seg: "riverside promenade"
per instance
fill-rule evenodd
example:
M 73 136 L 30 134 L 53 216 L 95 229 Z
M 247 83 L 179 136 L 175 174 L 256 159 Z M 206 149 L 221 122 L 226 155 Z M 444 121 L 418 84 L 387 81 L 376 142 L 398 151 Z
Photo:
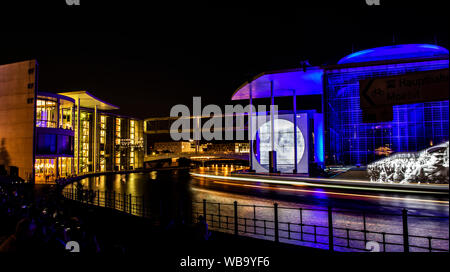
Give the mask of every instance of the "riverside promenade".
M 61 196 L 61 191 L 65 186 L 89 177 L 112 174 L 124 174 L 140 172 L 183 170 L 188 171 L 189 167 L 168 167 L 160 169 L 150 169 L 103 173 L 92 173 L 63 180 L 58 183 L 58 193 L 64 203 L 65 211 L 69 216 L 72 214 L 82 218 L 87 227 L 97 234 L 97 239 L 103 246 L 102 252 L 111 253 L 144 254 L 150 250 L 149 245 L 169 254 L 179 255 L 196 253 L 201 254 L 227 254 L 231 255 L 239 253 L 257 252 L 266 253 L 270 252 L 286 254 L 311 253 L 326 254 L 327 250 L 323 250 L 280 243 L 215 231 L 208 230 L 210 234 L 209 238 L 205 239 L 202 234 L 205 228 L 203 224 L 188 222 L 182 220 L 174 219 L 167 224 L 161 224 L 147 217 L 138 216 L 116 209 L 102 207 L 92 203 L 75 200 Z M 53 187 L 49 185 L 36 185 L 36 191 L 38 195 L 45 195 Z
M 89 225 L 98 235 L 98 239 L 104 246 L 104 252 L 109 253 L 143 254 L 149 253 L 156 248 L 162 253 L 178 255 L 193 254 L 227 254 L 231 255 L 236 254 L 240 254 L 277 252 L 289 254 L 298 253 L 309 253 L 326 254 L 328 251 L 292 245 L 275 243 L 271 241 L 264 240 L 212 231 L 208 240 L 203 239 L 199 234 L 198 225 L 178 222 L 164 226 L 155 226 L 152 221 L 145 218 L 131 215 L 114 209 L 110 209 L 86 204 L 71 200 L 65 199 L 64 201 L 69 213 L 78 214 L 85 218 L 85 223 Z

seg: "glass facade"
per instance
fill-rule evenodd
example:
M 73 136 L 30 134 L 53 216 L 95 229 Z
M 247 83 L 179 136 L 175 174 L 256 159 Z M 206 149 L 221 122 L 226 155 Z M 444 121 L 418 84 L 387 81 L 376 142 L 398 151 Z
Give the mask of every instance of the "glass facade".
M 58 107 L 57 98 L 49 97 L 38 97 L 37 101 L 36 102 L 36 126 L 39 127 L 57 128 L 58 126 L 57 121 Z
M 116 118 L 115 133 L 115 146 L 120 147 L 121 139 L 121 120 L 120 118 Z M 115 163 L 114 163 L 116 171 L 117 170 L 121 170 L 121 152 L 120 148 L 116 148 L 115 153 Z
M 56 154 L 57 152 L 57 136 L 59 135 L 54 134 L 40 133 L 37 135 L 36 148 L 36 153 L 42 155 Z
M 58 95 L 46 93 L 39 93 L 36 102 L 36 123 L 37 131 L 35 141 L 35 161 L 34 165 L 35 171 L 35 181 L 42 182 L 49 182 L 53 181 L 57 178 L 67 176 L 73 174 L 74 138 L 73 125 L 74 119 L 74 103 L 70 98 L 66 98 Z
M 35 161 L 35 181 L 46 182 L 44 181 L 54 180 L 56 177 L 56 159 L 54 158 L 37 158 Z
M 335 68 L 327 70 L 324 75 L 326 85 L 325 90 L 326 94 L 324 104 L 326 112 L 326 123 L 327 127 L 326 142 L 326 160 L 327 164 L 365 165 L 390 153 L 418 151 L 434 144 L 438 144 L 449 140 L 449 100 L 393 106 L 393 121 L 376 123 L 363 123 L 360 106 L 359 81 L 364 79 L 397 75 L 414 72 L 449 68 L 449 60 L 435 60 L 429 61 L 344 68 L 339 69 Z
M 53 128 L 57 128 L 73 130 L 74 103 L 70 101 L 55 97 L 52 97 L 43 95 L 39 95 L 36 102 L 36 127 Z
M 101 115 L 100 118 L 100 136 L 99 140 L 100 146 L 99 145 L 100 160 L 99 158 L 100 171 L 106 171 L 106 160 L 105 156 L 106 142 L 106 124 L 107 116 L 103 115 Z
M 130 141 L 131 145 L 130 152 L 130 167 L 133 168 L 135 163 L 135 154 L 134 149 L 135 139 L 136 125 L 134 120 L 130 120 Z
M 80 140 L 80 151 L 79 158 L 80 168 L 80 172 L 90 172 L 90 165 L 92 165 L 92 161 L 90 155 L 90 149 L 91 145 L 90 141 L 92 133 L 90 132 L 92 115 L 90 112 L 81 111 L 80 118 L 80 133 L 81 131 Z
M 74 155 L 73 144 L 73 136 L 69 135 L 65 135 L 46 133 L 37 133 L 36 150 L 36 155 Z
M 94 108 L 81 106 L 80 108 L 73 98 L 47 93 L 40 93 L 37 98 L 36 109 L 36 123 L 37 131 L 35 141 L 35 181 L 42 182 L 52 182 L 57 178 L 82 173 L 117 170 L 126 170 L 138 168 L 143 166 L 143 121 L 107 114 Z M 97 118 L 94 117 L 97 111 Z
M 60 128 L 73 130 L 73 108 L 71 107 L 62 107 L 61 105 L 59 115 L 60 121 L 59 119 Z
M 35 181 L 42 182 L 47 182 L 55 180 L 58 176 L 61 177 L 65 177 L 69 176 L 73 174 L 73 157 L 38 157 L 35 161 Z

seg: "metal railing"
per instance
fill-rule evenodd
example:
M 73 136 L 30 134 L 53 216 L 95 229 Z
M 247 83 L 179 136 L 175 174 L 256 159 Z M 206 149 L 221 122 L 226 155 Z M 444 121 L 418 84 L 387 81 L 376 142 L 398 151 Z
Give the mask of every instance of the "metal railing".
M 81 190 L 77 190 L 76 188 L 69 186 L 63 189 L 62 193 L 65 198 L 81 202 L 82 203 L 113 209 L 137 216 L 151 218 L 152 215 L 147 207 L 144 196 L 134 196 L 131 194 L 117 193 L 113 191 L 86 190 L 86 189 Z
M 229 233 L 263 239 L 268 239 L 276 242 L 291 243 L 304 246 L 326 249 L 333 251 L 361 251 L 406 252 L 415 251 L 430 252 L 449 252 L 448 223 L 449 217 L 415 215 L 409 214 L 405 208 L 399 213 L 368 213 L 364 211 L 331 208 L 280 207 L 275 202 L 272 206 L 248 205 L 235 203 L 220 203 L 203 201 L 192 201 L 192 223 L 198 223 L 201 216 L 205 219 L 210 230 Z M 62 192 L 64 197 L 84 203 L 118 210 L 129 214 L 158 220 L 158 215 L 152 214 L 144 196 L 136 196 L 108 191 L 78 190 L 72 186 L 67 186 Z M 424 232 L 423 228 L 416 229 L 414 226 L 417 222 L 410 221 L 423 219 L 438 222 L 447 229 L 441 229 L 442 235 L 420 235 Z M 368 223 L 379 217 L 383 219 L 388 229 L 376 229 L 380 226 L 375 223 Z
M 282 242 L 328 249 L 332 251 L 379 251 L 383 252 L 394 251 L 408 252 L 412 251 L 449 252 L 448 223 L 448 217 L 410 215 L 405 208 L 399 214 L 385 213 L 374 213 L 368 214 L 363 211 L 337 209 L 330 207 L 324 209 L 308 208 L 297 208 L 279 207 L 276 202 L 273 206 L 241 205 L 237 203 L 216 203 L 203 201 L 193 203 L 194 222 L 199 222 L 199 216 L 204 217 L 211 230 L 221 231 L 241 235 L 264 239 L 270 239 L 276 242 Z M 446 237 L 427 235 L 410 234 L 408 220 L 421 218 L 447 221 Z M 370 229 L 367 219 L 373 216 L 396 217 L 399 231 L 386 231 Z M 351 215 L 352 221 L 348 226 L 344 226 L 334 218 Z M 283 217 L 291 220 L 280 220 L 279 214 L 287 212 L 291 215 Z M 323 218 L 322 222 L 311 222 L 311 217 Z M 245 216 L 240 216 L 241 209 L 246 209 Z M 260 211 L 262 210 L 273 210 L 269 213 Z M 297 212 L 297 217 L 291 214 Z M 359 219 L 359 223 L 354 220 Z

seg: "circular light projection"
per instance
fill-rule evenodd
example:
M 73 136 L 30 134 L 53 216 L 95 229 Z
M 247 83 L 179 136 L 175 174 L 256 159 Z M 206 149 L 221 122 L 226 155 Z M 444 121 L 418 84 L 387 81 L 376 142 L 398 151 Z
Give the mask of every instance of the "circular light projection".
M 293 122 L 283 119 L 276 119 L 274 122 L 274 149 L 277 153 L 277 165 L 294 165 L 294 129 L 293 131 L 294 126 Z M 260 165 L 267 169 L 269 162 L 269 151 L 272 151 L 271 145 L 270 120 L 261 126 L 256 133 L 256 152 L 254 153 Z M 303 135 L 299 128 L 296 126 L 297 134 L 297 164 L 301 161 L 305 148 L 305 143 Z

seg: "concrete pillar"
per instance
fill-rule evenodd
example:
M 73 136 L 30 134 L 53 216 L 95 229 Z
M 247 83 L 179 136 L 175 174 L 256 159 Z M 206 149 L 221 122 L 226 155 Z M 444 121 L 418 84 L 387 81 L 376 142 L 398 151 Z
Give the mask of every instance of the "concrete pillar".
M 60 100 L 61 99 L 57 98 L 56 109 L 56 128 L 59 129 L 60 127 Z M 59 158 L 57 155 L 55 158 L 55 165 L 56 169 L 55 173 L 55 177 L 56 179 L 59 175 Z M 57 141 L 57 145 L 58 147 L 58 143 Z M 58 142 L 58 139 L 57 140 Z
M 55 178 L 58 178 L 60 173 L 59 172 L 59 157 L 57 157 L 59 156 L 55 157 L 55 167 L 56 169 L 55 174 Z
M 274 101 L 274 94 L 273 81 L 270 81 L 271 104 L 270 109 L 270 120 L 271 124 L 270 129 L 271 137 L 271 150 L 269 153 L 269 172 L 274 173 L 278 172 L 277 167 L 277 155 L 274 146 L 274 136 L 275 138 L 274 129 Z
M 273 85 L 273 81 L 270 81 L 270 91 L 271 99 L 270 114 L 270 118 L 271 126 L 270 124 L 271 142 L 271 150 L 274 151 L 274 114 L 273 109 L 274 111 L 274 94 Z
M 293 114 L 294 132 L 294 168 L 293 173 L 296 174 L 298 169 L 297 168 L 297 148 L 298 150 L 297 143 L 297 116 L 296 111 L 297 107 L 296 98 L 296 91 L 294 88 L 293 95 Z
M 60 123 L 59 125 L 60 117 L 60 100 L 61 99 L 57 98 L 56 114 L 56 128 L 60 128 Z
M 252 82 L 250 82 L 249 85 L 249 100 L 250 110 L 248 118 L 249 142 L 250 147 L 249 158 L 250 170 L 253 170 L 253 159 L 252 161 L 253 156 L 252 131 L 253 127 L 252 126 L 252 119 L 253 111 L 252 107 L 253 105 L 252 86 Z

